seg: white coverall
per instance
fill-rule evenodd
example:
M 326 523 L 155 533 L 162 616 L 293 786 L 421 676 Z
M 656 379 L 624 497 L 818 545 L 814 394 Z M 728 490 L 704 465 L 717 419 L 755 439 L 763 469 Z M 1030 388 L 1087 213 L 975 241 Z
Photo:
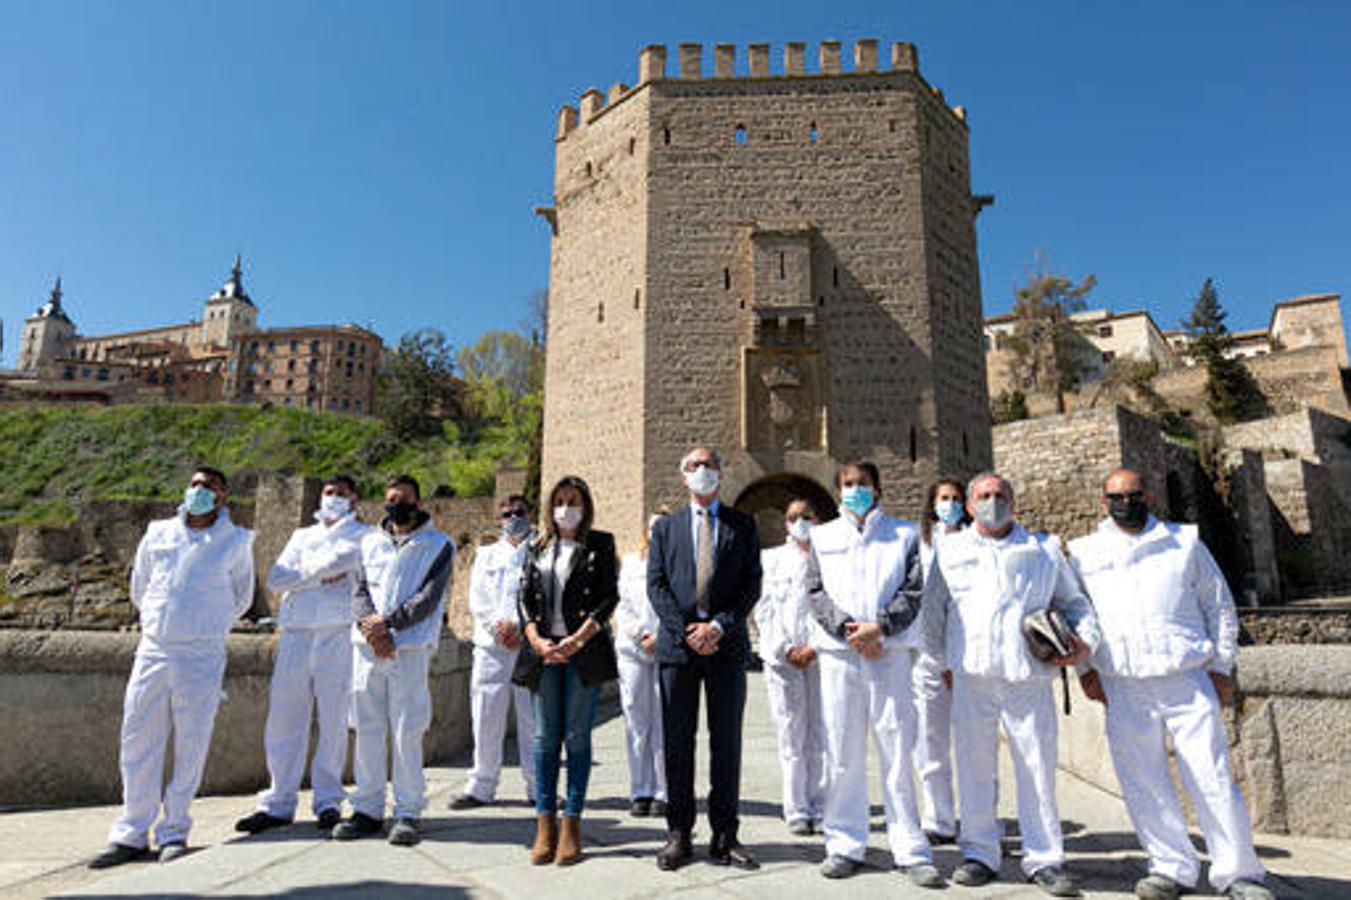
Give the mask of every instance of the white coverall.
M 771 713 L 776 727 L 783 782 L 783 813 L 786 822 L 823 820 L 825 800 L 825 727 L 822 717 L 820 665 L 814 663 L 803 670 L 789 663 L 786 656 L 789 649 L 810 644 L 810 619 L 806 579 L 808 555 L 791 539 L 782 546 L 762 551 L 762 592 L 754 612 Z
M 622 560 L 619 581 L 620 602 L 616 609 L 616 644 L 621 702 L 626 724 L 627 753 L 631 782 L 630 799 L 649 798 L 665 802 L 667 798 L 659 679 L 655 655 L 649 654 L 640 646 L 643 633 L 658 633 L 659 621 L 647 595 L 647 560 L 636 554 L 626 554 Z
M 360 540 L 372 529 L 350 513 L 330 525 L 323 522 L 295 530 L 268 576 L 267 588 L 282 595 L 278 616 L 279 631 L 264 740 L 271 786 L 258 795 L 257 808 L 271 817 L 293 819 L 310 743 L 312 706 L 317 719 L 318 733 L 311 762 L 312 810 L 316 815 L 326 810 L 340 810 L 345 796 L 341 780 L 347 748 L 352 656 L 350 637 L 352 589 L 360 561 Z
M 424 512 L 421 523 L 410 534 L 396 537 L 385 523 L 368 533 L 361 542 L 362 564 L 353 597 L 353 709 L 356 731 L 354 758 L 355 789 L 351 797 L 353 810 L 376 820 L 383 819 L 386 800 L 386 772 L 393 787 L 393 818 L 417 819 L 426 806 L 426 787 L 423 769 L 423 738 L 433 715 L 428 682 L 429 664 L 439 640 L 455 548 L 450 538 L 436 530 Z M 362 635 L 357 623 L 370 614 L 380 614 L 392 633 L 396 652 L 393 659 L 378 658 Z
M 1019 823 L 1023 847 L 1022 870 L 1028 878 L 1043 867 L 1064 865 L 1064 849 L 1055 791 L 1058 725 L 1051 682 L 1055 669 L 1032 656 L 1020 625 L 1027 614 L 1054 605 L 1090 649 L 1099 643 L 1093 610 L 1053 536 L 1033 535 L 1017 524 L 1002 540 L 981 535 L 974 526 L 942 540 L 925 586 L 923 608 L 925 651 L 953 672 L 953 729 L 956 748 L 960 825 L 959 843 L 965 857 L 999 870 L 1001 829 L 996 818 L 998 727 L 1002 723 L 1012 758 L 1017 785 Z
M 473 659 L 470 694 L 474 749 L 473 766 L 469 773 L 465 793 L 485 803 L 494 801 L 500 777 L 508 712 L 514 704 L 517 748 L 527 796 L 533 803 L 534 791 L 533 735 L 534 723 L 531 693 L 527 688 L 514 685 L 511 680 L 519 649 L 509 649 L 497 640 L 494 629 L 497 621 L 506 620 L 519 625 L 517 605 L 529 540 L 513 545 L 503 537 L 492 544 L 478 548 L 471 572 L 468 604 L 473 620 Z
M 818 654 L 827 751 L 827 785 L 823 825 L 826 853 L 862 861 L 869 835 L 869 803 L 866 777 L 867 739 L 871 732 L 879 757 L 888 840 L 896 866 L 908 866 L 932 862 L 931 848 L 919 822 L 910 754 L 915 738 L 915 712 L 911 680 L 911 660 L 917 629 L 910 627 L 920 599 L 922 583 L 918 530 L 911 524 L 886 516 L 876 507 L 866 515 L 861 530 L 847 514 L 810 530 L 812 551 L 806 576 L 813 619 L 811 641 Z M 885 637 L 882 657 L 870 662 L 845 641 L 847 622 L 881 623 Z
M 925 831 L 955 838 L 957 829 L 953 783 L 952 747 L 951 735 L 952 691 L 942 680 L 943 663 L 918 648 L 915 652 L 912 675 L 917 718 L 914 763 L 923 802 L 921 808 L 921 823 Z M 926 579 L 931 568 L 937 545 L 945 536 L 940 522 L 932 530 L 930 543 L 921 543 L 921 560 Z
M 1231 674 L 1237 653 L 1238 622 L 1229 588 L 1193 525 L 1164 524 L 1150 516 L 1142 532 L 1131 535 L 1106 518 L 1095 533 L 1070 542 L 1072 560 L 1094 602 L 1103 638 L 1092 660 L 1107 697 L 1106 729 L 1118 778 L 1141 845 L 1149 857 L 1149 870 L 1191 888 L 1197 885 L 1200 868 L 1169 773 L 1164 737 L 1170 736 L 1184 784 L 1192 799 L 1211 860 L 1209 882 L 1221 894 L 1236 880 L 1262 881 L 1266 874 L 1255 853 L 1250 818 L 1231 770 L 1221 709 L 1208 673 Z
M 120 753 L 124 808 L 109 833 L 109 842 L 140 848 L 149 846 L 149 831 L 162 805 L 164 814 L 154 833 L 157 845 L 186 842 L 192 821 L 187 811 L 201 781 L 222 687 L 226 659 L 225 640 L 233 621 L 251 607 L 255 589 L 251 531 L 235 526 L 223 506 L 210 528 L 187 528 L 184 507 L 175 518 L 151 522 L 138 547 L 131 578 L 131 599 L 140 614 L 141 636 L 125 695 Z M 164 762 L 172 724 L 174 769 L 168 785 L 163 784 Z

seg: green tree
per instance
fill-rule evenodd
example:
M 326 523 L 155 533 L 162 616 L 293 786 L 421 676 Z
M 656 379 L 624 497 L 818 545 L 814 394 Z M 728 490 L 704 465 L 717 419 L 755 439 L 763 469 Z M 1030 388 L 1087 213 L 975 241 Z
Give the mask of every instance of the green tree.
M 1260 389 L 1242 362 L 1227 355 L 1235 343 L 1224 322 L 1227 316 L 1211 278 L 1206 278 L 1189 314 L 1182 324 L 1189 339 L 1187 353 L 1198 363 L 1206 366 L 1207 378 L 1205 390 L 1207 407 L 1216 420 L 1223 425 L 1260 416 L 1265 413 L 1267 404 Z
M 460 349 L 457 359 L 459 371 L 472 390 L 475 386 L 491 384 L 502 387 L 510 398 L 519 399 L 532 389 L 533 348 L 529 339 L 519 333 L 506 331 L 492 331 L 485 333 L 474 345 Z
M 453 348 L 444 334 L 435 328 L 423 328 L 403 335 L 396 349 L 387 355 L 378 389 L 375 411 L 393 436 L 403 441 L 440 434 L 442 421 L 459 417 L 463 412 L 463 383 L 455 377 L 455 360 Z
M 1092 349 L 1071 316 L 1086 309 L 1086 298 L 1096 285 L 1096 277 L 1090 274 L 1077 284 L 1065 275 L 1052 273 L 1044 260 L 1040 260 L 1037 270 L 1029 274 L 1027 282 L 1016 289 L 1013 333 L 1005 338 L 1005 345 L 1010 352 L 1009 371 L 1015 385 L 1055 393 L 1057 412 L 1066 412 L 1065 394 L 1076 389 L 1089 369 L 1088 351 Z
M 995 424 L 1003 424 L 1030 418 L 1030 413 L 1026 403 L 1025 395 L 1020 391 L 1015 389 L 1011 391 L 1001 391 L 991 402 L 991 415 Z

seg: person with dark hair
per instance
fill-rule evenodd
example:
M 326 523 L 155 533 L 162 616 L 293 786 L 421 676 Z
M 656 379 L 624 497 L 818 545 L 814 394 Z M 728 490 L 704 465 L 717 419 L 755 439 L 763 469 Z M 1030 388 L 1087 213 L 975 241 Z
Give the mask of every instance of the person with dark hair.
M 429 514 L 421 508 L 417 480 L 403 474 L 391 480 L 385 492 L 384 519 L 361 540 L 361 563 L 353 584 L 351 640 L 354 646 L 352 695 L 355 729 L 353 815 L 333 828 L 332 838 L 346 841 L 381 831 L 386 803 L 387 771 L 393 791 L 393 821 L 387 838 L 392 845 L 411 846 L 421 842 L 419 818 L 426 805 L 422 739 L 431 721 L 432 707 L 428 684 L 429 663 L 439 641 L 456 546 L 450 538 L 435 528 Z
M 695 751 L 701 686 L 706 697 L 710 747 L 710 791 L 707 808 L 712 832 L 708 855 L 714 864 L 756 869 L 759 864 L 738 839 L 742 727 L 746 694 L 746 663 L 750 654 L 746 621 L 761 593 L 760 542 L 754 519 L 718 500 L 723 468 L 719 455 L 708 447 L 696 447 L 682 458 L 680 468 L 690 503 L 654 524 L 648 562 L 648 595 L 658 615 L 657 656 L 660 672 L 668 797 L 668 840 L 656 859 L 662 871 L 674 871 L 692 856 L 691 835 L 696 815 L 694 789 Z
M 754 612 L 759 638 L 759 652 L 765 662 L 764 678 L 777 735 L 782 778 L 783 816 L 792 835 L 810 836 L 823 819 L 825 798 L 825 740 L 820 687 L 820 668 L 810 641 L 810 611 L 808 606 L 806 574 L 810 552 L 810 535 L 818 519 L 808 500 L 795 497 L 786 507 L 784 516 L 785 544 L 762 551 L 762 594 Z
M 1086 695 L 1105 704 L 1106 733 L 1122 792 L 1139 840 L 1149 859 L 1147 876 L 1136 884 L 1135 895 L 1144 900 L 1173 900 L 1198 886 L 1200 866 L 1169 771 L 1168 736 L 1210 855 L 1209 883 L 1216 891 L 1236 900 L 1272 900 L 1262 865 L 1254 848 L 1250 817 L 1232 772 L 1222 706 L 1233 698 L 1239 627 L 1233 599 L 1222 573 L 1193 526 L 1161 522 L 1149 512 L 1154 498 L 1137 472 L 1120 467 L 1103 484 L 1101 501 L 1107 515 L 1095 533 L 1070 541 L 1072 561 L 1095 605 L 1103 638 L 1080 681 Z
M 533 751 L 534 719 L 530 691 L 512 683 L 512 676 L 523 639 L 518 620 L 518 603 L 524 562 L 534 533 L 529 504 L 521 494 L 507 497 L 499 506 L 500 537 L 494 543 L 477 548 L 470 577 L 469 608 L 473 621 L 473 658 L 470 687 L 470 704 L 474 746 L 473 761 L 466 787 L 449 805 L 454 810 L 467 810 L 493 803 L 501 775 L 503 748 L 508 714 L 514 704 L 518 755 L 528 801 L 535 802 Z
M 148 855 L 151 826 L 163 809 L 155 835 L 161 863 L 184 856 L 191 822 L 188 808 L 200 784 L 219 703 L 226 659 L 225 641 L 234 620 L 251 608 L 255 590 L 251 531 L 236 526 L 230 521 L 226 477 L 213 467 L 198 467 L 193 473 L 175 517 L 150 523 L 136 550 L 129 595 L 140 616 L 141 634 L 125 696 L 119 760 L 123 786 L 124 809 L 110 831 L 108 846 L 89 863 L 91 869 L 115 866 Z M 163 780 L 171 729 L 173 738 L 173 771 L 167 786 Z
M 985 471 L 967 484 L 967 508 L 975 525 L 943 540 L 923 589 L 924 652 L 941 661 L 953 684 L 952 716 L 960 819 L 959 845 L 964 859 L 952 876 L 955 883 L 973 888 L 995 879 L 1000 869 L 1002 829 L 996 815 L 998 734 L 1002 726 L 1017 777 L 1018 819 L 1023 851 L 1021 866 L 1023 875 L 1053 897 L 1079 897 L 1079 888 L 1064 867 L 1064 847 L 1054 788 L 1058 724 L 1050 681 L 1057 668 L 1084 663 L 1099 640 L 1094 611 L 1068 564 L 1054 535 L 1032 534 L 1015 521 L 1014 490 L 1003 476 Z M 1031 616 L 1047 619 L 1053 614 L 1065 625 L 1065 654 L 1041 659 L 1030 647 L 1024 626 Z
M 888 839 L 894 863 L 917 886 L 936 889 L 945 883 L 932 862 L 932 853 L 919 822 L 910 758 L 915 736 L 915 716 L 911 680 L 912 648 L 917 645 L 917 628 L 911 627 L 919 611 L 922 583 L 919 530 L 909 523 L 886 515 L 881 508 L 882 488 L 876 464 L 856 459 L 838 467 L 835 480 L 843 513 L 834 521 L 812 529 L 806 580 L 813 621 L 812 642 L 818 654 L 827 748 L 828 777 L 823 828 L 827 857 L 820 870 L 827 879 L 852 876 L 861 867 L 868 840 L 867 742 L 870 733 L 879 753 Z
M 516 662 L 514 681 L 533 692 L 537 834 L 530 855 L 532 864 L 572 865 L 582 857 L 581 821 L 592 762 L 591 739 L 600 685 L 618 677 L 617 665 L 608 622 L 618 603 L 618 565 L 613 535 L 592 528 L 594 506 L 588 485 L 576 476 L 565 476 L 548 493 L 548 536 L 531 547 L 525 562 L 519 610 L 525 642 Z M 565 747 L 567 759 L 567 787 L 561 828 L 556 817 L 559 772 Z
M 657 634 L 659 622 L 648 596 L 646 574 L 652 526 L 670 510 L 663 507 L 650 517 L 643 532 L 638 553 L 625 555 L 621 562 L 619 582 L 620 603 L 616 611 L 615 622 L 621 705 L 625 719 L 627 756 L 630 774 L 630 813 L 636 817 L 665 816 L 667 805 L 660 690 L 656 657 Z
M 951 690 L 943 676 L 943 665 L 917 647 L 914 652 L 913 681 L 917 720 L 914 764 L 923 799 L 921 823 L 931 844 L 949 844 L 955 841 L 957 830 L 954 798 L 951 735 Z M 945 478 L 935 482 L 928 489 L 921 517 L 921 560 L 923 573 L 927 579 L 939 545 L 944 537 L 957 532 L 969 524 L 970 518 L 965 509 L 965 489 L 960 481 Z
M 327 832 L 338 824 L 345 795 L 341 779 L 348 746 L 347 728 L 353 653 L 350 639 L 351 595 L 360 560 L 360 542 L 371 529 L 357 518 L 355 482 L 346 475 L 335 475 L 323 482 L 314 524 L 295 530 L 268 576 L 267 589 L 281 595 L 277 616 L 279 631 L 264 738 L 270 786 L 258 795 L 256 812 L 236 822 L 236 830 L 253 834 L 290 823 L 295 815 L 299 789 L 310 744 L 312 708 L 319 727 L 311 763 L 312 806 L 319 828 Z

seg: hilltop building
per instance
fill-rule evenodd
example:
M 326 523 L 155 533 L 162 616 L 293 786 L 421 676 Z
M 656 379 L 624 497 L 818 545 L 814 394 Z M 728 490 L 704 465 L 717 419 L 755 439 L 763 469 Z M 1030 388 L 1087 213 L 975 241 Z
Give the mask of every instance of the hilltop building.
M 20 341 L 17 372 L 3 384 L 9 396 L 49 400 L 212 402 L 266 402 L 311 409 L 366 414 L 371 411 L 383 345 L 378 335 L 352 324 L 295 328 L 259 329 L 258 308 L 243 286 L 242 260 L 237 257 L 227 282 L 204 301 L 202 320 L 96 336 L 82 336 L 62 306 L 63 292 L 59 277 L 48 299 L 25 322 Z

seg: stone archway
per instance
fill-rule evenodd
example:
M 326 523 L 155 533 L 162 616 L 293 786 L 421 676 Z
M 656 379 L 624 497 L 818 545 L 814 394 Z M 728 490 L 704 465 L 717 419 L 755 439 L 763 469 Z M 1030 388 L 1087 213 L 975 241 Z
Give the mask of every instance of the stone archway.
M 759 528 L 762 546 L 771 547 L 784 541 L 783 516 L 788 504 L 795 498 L 802 497 L 810 500 L 822 522 L 830 520 L 838 515 L 837 506 L 829 491 L 813 479 L 799 474 L 785 472 L 763 477 L 753 482 L 738 494 L 733 505 L 738 509 L 753 516 Z

